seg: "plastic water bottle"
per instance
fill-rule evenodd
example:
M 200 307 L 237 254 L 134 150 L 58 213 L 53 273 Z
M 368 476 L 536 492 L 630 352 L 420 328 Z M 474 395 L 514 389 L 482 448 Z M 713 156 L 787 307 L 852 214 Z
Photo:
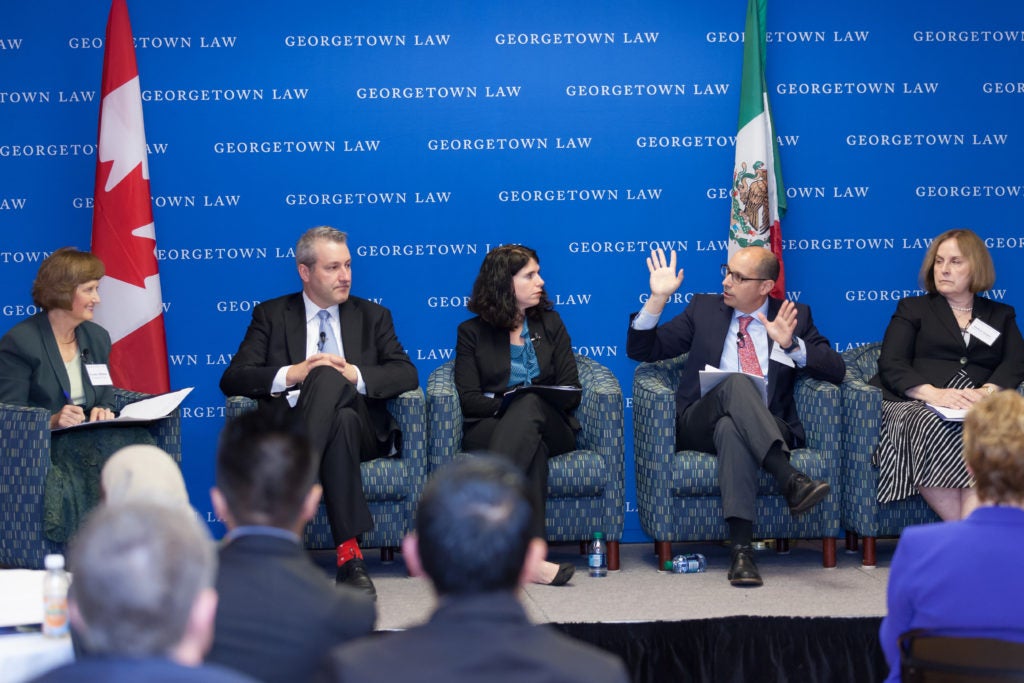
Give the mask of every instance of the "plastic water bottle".
M 700 573 L 706 571 L 706 558 L 703 554 L 697 553 L 692 553 L 688 554 L 682 554 L 675 556 L 671 562 L 665 561 L 665 570 L 675 573 Z
M 43 581 L 44 615 L 42 627 L 42 635 L 53 638 L 60 638 L 68 635 L 69 629 L 67 599 L 69 584 L 69 577 L 65 569 L 65 562 L 62 554 L 50 554 L 45 556 L 44 564 L 46 571 Z
M 589 547 L 588 561 L 589 573 L 591 577 L 603 577 L 607 576 L 607 558 L 606 547 L 602 532 L 595 532 Z

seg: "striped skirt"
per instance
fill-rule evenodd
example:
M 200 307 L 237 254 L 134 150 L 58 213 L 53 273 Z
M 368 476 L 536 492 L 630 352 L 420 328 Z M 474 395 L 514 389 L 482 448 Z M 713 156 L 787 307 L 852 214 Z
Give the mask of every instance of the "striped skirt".
M 968 488 L 975 484 L 963 461 L 962 432 L 963 423 L 944 420 L 919 401 L 883 401 L 882 412 L 883 416 L 880 443 L 875 455 L 875 463 L 879 468 L 878 501 L 883 504 L 904 499 L 918 493 L 918 487 L 955 488 Z M 961 372 L 950 381 L 946 388 L 968 388 L 974 385 L 966 374 Z

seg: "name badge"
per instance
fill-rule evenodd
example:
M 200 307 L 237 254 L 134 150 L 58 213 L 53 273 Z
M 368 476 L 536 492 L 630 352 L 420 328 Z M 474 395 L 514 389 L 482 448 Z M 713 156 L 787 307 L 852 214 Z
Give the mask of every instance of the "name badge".
M 980 319 L 975 318 L 968 327 L 966 332 L 987 345 L 990 346 L 998 339 L 1001 333 Z
M 107 364 L 86 364 L 85 368 L 91 382 L 94 386 L 108 386 L 113 385 Z

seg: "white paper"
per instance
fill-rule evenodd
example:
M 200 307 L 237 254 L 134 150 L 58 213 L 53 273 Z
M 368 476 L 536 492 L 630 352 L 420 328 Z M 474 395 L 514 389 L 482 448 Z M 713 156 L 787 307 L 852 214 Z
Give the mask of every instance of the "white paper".
M 925 402 L 926 406 L 945 420 L 950 421 L 963 421 L 967 413 L 967 409 L 953 409 L 939 406 Z
M 194 387 L 189 387 L 177 391 L 151 397 L 129 404 L 122 409 L 119 416 L 113 419 L 89 421 L 72 426 L 53 431 L 82 428 L 109 423 L 146 422 L 167 417 L 179 406 L 187 395 L 192 391 Z
M 736 372 L 724 371 L 709 365 L 706 365 L 704 370 L 699 371 L 699 379 L 701 394 L 702 397 L 728 377 L 732 375 L 741 375 L 749 378 L 756 385 L 764 403 L 767 405 L 767 382 L 765 378 L 741 372 Z
M 113 384 L 107 364 L 86 364 L 85 367 L 91 383 L 95 386 L 110 386 Z
M 974 318 L 966 330 L 968 333 L 987 345 L 990 346 L 998 339 L 1001 333 L 997 330 L 978 318 Z
M 11 569 L 0 571 L 0 627 L 16 626 L 41 623 L 43 618 L 43 578 L 46 572 L 42 570 Z

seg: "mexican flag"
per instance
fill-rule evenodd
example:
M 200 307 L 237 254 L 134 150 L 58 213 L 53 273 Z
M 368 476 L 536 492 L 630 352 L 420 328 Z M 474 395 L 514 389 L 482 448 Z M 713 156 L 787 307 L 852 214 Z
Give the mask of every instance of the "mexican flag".
M 96 308 L 96 321 L 110 333 L 112 344 L 110 371 L 115 386 L 148 393 L 169 392 L 169 376 L 154 222 L 151 203 L 147 151 L 143 121 L 140 84 L 126 0 L 113 0 L 107 25 L 102 80 L 92 234 L 92 252 L 104 262 L 106 273 L 100 284 L 102 301 Z
M 748 0 L 744 40 L 744 53 L 735 159 L 731 196 L 731 217 L 729 233 L 729 255 L 746 246 L 761 246 L 772 249 L 782 266 L 782 244 L 780 218 L 786 213 L 786 201 L 775 129 L 768 99 L 768 90 L 765 76 L 766 54 L 766 22 L 767 0 Z M 782 299 L 785 294 L 784 268 L 770 295 Z

